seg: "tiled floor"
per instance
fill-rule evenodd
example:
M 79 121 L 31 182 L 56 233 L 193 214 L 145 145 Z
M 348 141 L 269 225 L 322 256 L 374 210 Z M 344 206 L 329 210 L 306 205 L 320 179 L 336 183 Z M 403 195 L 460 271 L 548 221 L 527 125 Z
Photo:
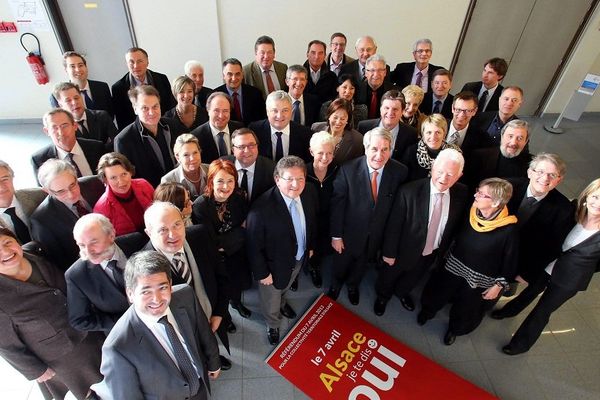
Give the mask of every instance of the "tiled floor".
M 338 299 L 344 306 L 421 353 L 477 385 L 505 400 L 600 399 L 600 277 L 595 277 L 586 292 L 581 293 L 556 312 L 541 338 L 528 354 L 510 357 L 500 352 L 527 313 L 510 320 L 497 321 L 487 318 L 474 333 L 457 339 L 453 346 L 445 346 L 441 341 L 447 322 L 447 309 L 423 327 L 418 326 L 415 321 L 416 315 L 403 310 L 396 298 L 391 300 L 384 318 L 375 316 L 371 310 L 374 298 L 373 290 L 374 272 L 369 272 L 361 289 L 362 298 L 359 306 L 350 306 L 344 290 Z M 254 313 L 249 321 L 232 312 L 239 332 L 230 336 L 233 367 L 212 384 L 214 399 L 236 400 L 241 399 L 281 400 L 307 398 L 303 394 L 265 364 L 264 360 L 272 348 L 268 345 L 263 321 L 258 312 L 258 297 L 255 289 L 246 293 L 245 302 Z M 550 135 L 543 130 L 543 124 L 553 124 L 554 119 L 531 119 L 533 130 L 531 148 L 533 152 L 550 151 L 560 154 L 567 162 L 568 172 L 560 188 L 568 197 L 574 197 L 590 181 L 600 175 L 600 132 L 600 116 L 585 115 L 580 122 L 563 121 L 561 125 L 567 132 L 562 135 Z M 47 142 L 37 124 L 15 125 L 0 125 L 0 158 L 9 162 L 17 172 L 16 187 L 33 185 L 34 181 L 29 162 L 30 153 Z M 0 359 L 0 398 L 14 400 L 40 398 L 35 386 L 25 380 Z M 300 315 L 318 295 L 320 290 L 313 288 L 307 275 L 301 275 L 300 291 L 293 294 L 291 304 Z M 283 330 L 283 335 L 293 322 L 288 322 Z

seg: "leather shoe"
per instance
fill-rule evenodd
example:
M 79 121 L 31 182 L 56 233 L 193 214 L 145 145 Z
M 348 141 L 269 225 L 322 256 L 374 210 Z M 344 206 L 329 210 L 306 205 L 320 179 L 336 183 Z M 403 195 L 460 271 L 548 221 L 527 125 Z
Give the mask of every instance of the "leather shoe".
M 276 345 L 279 341 L 279 329 L 277 328 L 268 328 L 267 335 L 268 333 L 268 340 L 270 345 Z
M 360 300 L 360 294 L 358 288 L 348 288 L 348 298 L 351 304 L 354 305 L 358 305 Z
M 501 320 L 505 318 L 509 317 L 509 316 L 503 313 L 502 310 L 503 309 L 497 309 L 493 311 L 492 312 L 490 315 L 492 319 Z
M 508 355 L 517 355 L 523 353 L 524 353 L 528 350 L 518 350 L 514 348 L 509 344 L 507 345 L 506 345 L 502 348 L 502 352 Z
M 417 317 L 417 321 L 418 325 L 422 326 L 426 324 L 426 323 L 429 319 L 422 311 L 418 313 Z
M 289 319 L 293 319 L 297 316 L 296 312 L 292 309 L 290 305 L 286 303 L 280 310 L 281 314 L 287 318 Z
M 296 292 L 298 289 L 298 275 L 295 280 L 292 283 L 290 287 L 290 290 L 294 292 Z
M 455 342 L 456 336 L 450 329 L 448 329 L 444 336 L 443 341 L 445 345 L 451 345 Z
M 313 285 L 317 288 L 321 288 L 322 286 L 322 278 L 321 273 L 319 268 L 315 267 L 314 267 L 310 269 L 310 274 Z
M 231 369 L 232 365 L 231 361 L 225 357 L 221 355 L 220 354 L 221 370 L 226 371 L 230 369 Z
M 333 300 L 337 300 L 338 296 L 339 297 L 340 290 L 338 287 L 337 289 L 332 287 L 330 287 L 327 293 L 327 296 L 331 298 Z
M 232 334 L 236 333 L 237 329 L 232 320 L 227 327 L 227 332 L 231 334 Z
M 408 311 L 414 311 L 415 307 L 414 303 L 410 295 L 406 295 L 400 299 L 401 305 Z
M 252 314 L 251 311 L 240 302 L 231 302 L 231 307 L 238 312 L 241 317 L 246 318 L 250 318 L 251 314 Z
M 380 298 L 378 297 L 375 302 L 374 305 L 374 309 L 373 307 L 374 313 L 378 316 L 382 316 L 385 312 L 387 303 L 387 299 Z

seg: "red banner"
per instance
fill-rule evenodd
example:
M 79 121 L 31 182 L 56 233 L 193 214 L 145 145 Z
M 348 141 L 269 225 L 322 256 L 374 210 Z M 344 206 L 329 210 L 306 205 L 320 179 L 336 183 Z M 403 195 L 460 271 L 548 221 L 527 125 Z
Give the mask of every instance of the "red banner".
M 498 399 L 488 393 L 399 342 L 349 311 L 328 297 L 321 295 L 269 356 L 266 361 L 271 367 L 310 397 L 316 399 L 361 399 L 420 400 L 443 399 L 477 400 Z

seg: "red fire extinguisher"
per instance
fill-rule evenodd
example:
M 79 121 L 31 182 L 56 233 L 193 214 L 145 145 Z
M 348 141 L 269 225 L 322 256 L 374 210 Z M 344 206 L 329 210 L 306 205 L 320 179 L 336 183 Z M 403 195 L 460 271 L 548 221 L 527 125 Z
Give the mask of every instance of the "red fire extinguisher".
M 41 50 L 40 43 L 37 37 L 30 33 L 25 33 L 21 35 L 20 40 L 21 45 L 28 54 L 26 58 L 27 62 L 31 69 L 38 84 L 42 85 L 48 83 L 49 79 L 44 66 L 45 64 L 41 54 Z M 29 51 L 23 43 L 23 37 L 27 35 L 31 35 L 36 40 L 38 48 L 37 52 Z

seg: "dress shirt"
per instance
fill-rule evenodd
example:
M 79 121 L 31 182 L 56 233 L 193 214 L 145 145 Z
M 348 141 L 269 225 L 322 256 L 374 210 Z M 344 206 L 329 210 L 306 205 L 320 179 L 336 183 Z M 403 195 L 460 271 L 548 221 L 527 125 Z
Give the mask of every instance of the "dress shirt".
M 479 104 L 478 107 L 481 111 L 485 111 L 489 102 L 495 91 L 498 87 L 498 84 L 492 88 L 488 89 L 482 83 L 482 86 L 478 95 L 478 99 L 480 98 L 483 93 L 483 92 L 488 91 L 488 93 L 485 104 Z
M 342 65 L 343 65 L 343 55 L 342 57 L 338 63 L 335 63 L 335 62 L 332 55 L 331 54 L 329 55 L 330 59 L 330 71 L 334 72 L 337 75 L 339 75 L 340 70 Z
M 300 102 L 299 106 L 300 114 L 300 124 L 304 125 L 305 123 L 305 106 L 303 96 L 302 94 L 299 99 L 294 98 L 290 93 L 290 97 L 292 98 L 292 121 L 293 119 L 293 106 L 296 101 Z
M 274 70 L 273 66 L 271 66 L 271 67 L 268 71 L 272 81 L 275 90 L 281 90 L 281 86 L 280 86 L 278 77 Z M 268 86 L 265 75 L 265 71 L 267 71 L 267 70 L 262 68 L 263 67 L 259 67 L 261 71 L 261 78 L 262 78 L 265 90 L 268 91 Z
M 18 218 L 29 228 L 29 220 L 24 213 L 20 204 L 14 195 L 12 201 L 9 207 L 4 208 L 0 208 L 0 226 L 5 226 L 14 233 L 15 232 L 13 223 L 11 217 L 7 214 L 5 212 L 8 208 L 15 207 L 15 212 Z
M 231 98 L 232 102 L 232 106 L 233 104 L 233 95 L 234 93 L 238 93 L 238 100 L 240 107 L 240 111 L 242 114 L 242 118 L 243 116 L 243 98 L 242 85 L 240 85 L 240 87 L 235 91 L 226 86 L 227 93 L 228 93 Z M 232 107 L 232 114 L 234 110 Z
M 548 194 L 548 193 L 545 194 L 541 196 L 535 196 L 532 194 L 530 185 L 528 185 L 526 192 L 526 197 L 534 197 L 536 200 L 538 202 L 544 199 Z
M 109 277 L 114 283 L 114 279 L 112 273 L 108 268 L 108 263 L 113 260 L 117 262 L 116 267 L 123 271 L 127 262 L 127 258 L 121 249 L 114 243 L 114 251 L 113 255 L 110 259 L 104 260 L 100 263 L 102 269 Z
M 93 101 L 93 96 L 89 86 L 89 81 L 86 80 L 86 84 L 84 87 L 80 87 L 81 97 L 83 98 L 86 108 L 88 108 L 92 105 L 86 103 L 86 99 L 83 93 L 84 89 L 86 91 L 86 95 L 90 98 L 89 99 Z
M 379 169 L 378 170 L 372 168 L 368 165 L 369 178 L 369 182 L 371 181 L 373 172 L 376 171 L 378 172 L 378 174 L 376 178 L 377 186 L 377 194 L 379 197 L 380 191 L 380 189 L 379 191 L 381 181 L 385 166 Z
M 562 245 L 562 251 L 563 253 L 567 251 L 571 248 L 579 244 L 594 234 L 598 232 L 598 229 L 590 230 L 584 228 L 582 224 L 577 223 L 572 229 L 567 236 Z M 554 259 L 544 270 L 550 275 L 552 274 L 554 266 L 557 260 L 558 259 Z
M 271 125 L 271 133 L 272 151 L 273 159 L 275 159 L 276 148 L 277 142 L 277 136 L 274 132 L 282 132 L 281 138 L 282 142 L 283 150 L 283 156 L 287 156 L 289 154 L 290 132 L 290 125 L 288 124 L 284 129 L 280 130 L 276 129 Z
M 147 71 L 146 76 L 144 81 L 139 80 L 130 73 L 129 72 L 129 77 L 130 85 L 132 88 L 137 86 L 146 85 L 153 85 L 154 84 L 150 75 Z
M 242 166 L 240 162 L 236 158 L 235 163 L 235 167 L 238 172 L 238 186 L 240 186 L 243 177 L 243 173 L 242 169 L 246 170 L 247 181 L 248 185 L 247 197 L 250 199 L 252 194 L 253 179 L 255 174 L 256 162 L 251 165 L 247 167 Z
M 441 241 L 448 218 L 450 203 L 450 192 L 448 188 L 446 191 L 441 192 L 430 182 L 430 189 L 429 210 L 428 221 L 427 225 L 428 227 L 432 216 L 433 211 L 437 193 L 444 193 L 444 196 L 442 198 L 442 211 L 440 221 L 437 232 L 434 242 L 433 248 L 434 250 L 438 248 Z
M 231 140 L 231 136 L 230 134 L 228 125 L 227 124 L 223 130 L 219 130 L 211 124 L 209 123 L 210 128 L 212 133 L 214 142 L 217 147 L 218 150 L 219 146 L 219 138 L 218 133 L 222 132 L 226 133 L 223 136 L 227 149 L 227 153 L 231 155 L 231 144 L 232 146 Z
M 428 92 L 428 71 L 429 65 L 427 65 L 424 69 L 420 70 L 418 68 L 415 62 L 415 65 L 412 78 L 411 80 L 411 84 L 416 85 L 417 78 L 417 74 L 420 72 L 422 76 L 421 79 L 421 83 L 420 87 L 422 88 L 424 92 Z
M 77 165 L 83 177 L 84 176 L 89 176 L 94 175 L 90 166 L 80 145 L 76 141 L 75 145 L 70 152 L 73 154 L 73 160 Z M 66 160 L 68 152 L 65 151 L 57 146 L 55 146 L 57 153 L 59 159 L 69 162 L 68 159 Z
M 305 215 L 300 197 L 298 197 L 294 199 L 288 197 L 284 195 L 280 192 L 286 204 L 286 206 L 289 213 L 290 211 L 290 205 L 293 199 L 294 200 L 296 201 L 296 208 L 299 214 L 301 220 L 302 228 L 303 233 L 304 231 L 305 238 L 304 242 L 306 243 L 306 222 Z M 291 213 L 290 214 L 290 218 L 292 218 Z
M 76 119 L 76 123 L 77 121 L 79 127 L 80 127 L 82 123 L 83 125 L 89 132 L 89 126 L 87 123 L 87 116 L 84 109 L 84 111 L 80 119 Z
M 452 143 L 460 147 L 461 147 L 463 143 L 467 133 L 468 125 L 464 128 L 460 130 L 457 130 L 454 126 L 452 122 L 451 121 L 449 128 L 449 130 L 447 136 L 448 141 L 454 134 L 456 132 L 458 133 L 458 137 L 456 141 Z
M 319 69 L 316 71 L 313 70 L 312 67 L 309 66 L 310 77 L 313 83 L 316 85 L 319 80 L 320 76 L 320 69 Z
M 441 102 L 440 106 L 440 110 L 439 113 L 441 113 L 444 103 L 448 96 L 447 94 L 446 96 L 439 98 L 441 97 L 438 97 L 434 94 L 432 94 L 432 107 L 431 112 L 433 112 L 433 110 L 435 107 L 435 103 L 436 101 L 440 101 Z

